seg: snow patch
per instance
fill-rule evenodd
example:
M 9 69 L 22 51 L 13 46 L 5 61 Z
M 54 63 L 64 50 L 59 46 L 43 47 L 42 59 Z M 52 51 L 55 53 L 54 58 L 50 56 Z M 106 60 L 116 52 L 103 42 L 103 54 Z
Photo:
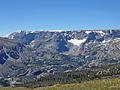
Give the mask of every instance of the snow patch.
M 102 35 L 100 36 L 103 36 L 107 34 L 102 31 L 85 31 L 86 34 L 88 34 L 92 32 L 98 33 Z
M 32 44 L 36 41 L 34 40 L 30 43 Z
M 85 31 L 86 34 L 88 34 L 92 32 L 93 31 Z
M 107 35 L 102 31 L 98 31 L 96 32 L 101 34 L 101 36 Z
M 98 33 L 104 34 L 104 32 L 102 31 L 98 31 Z
M 102 41 L 102 43 L 106 43 L 112 41 L 110 40 L 106 40 Z
M 120 40 L 120 38 L 116 38 L 113 40 Z
M 54 32 L 62 32 L 66 30 L 45 30 L 43 31 Z
M 102 41 L 102 43 L 107 43 L 111 41 L 116 41 L 120 40 L 120 38 L 114 38 L 116 39 L 111 39 Z
M 30 45 L 33 47 L 34 47 L 35 43 L 36 40 L 32 40 L 34 41 L 31 41 Z
M 67 41 L 77 46 L 81 46 L 79 45 L 83 43 L 87 40 L 85 39 L 79 40 L 77 39 L 72 39 Z

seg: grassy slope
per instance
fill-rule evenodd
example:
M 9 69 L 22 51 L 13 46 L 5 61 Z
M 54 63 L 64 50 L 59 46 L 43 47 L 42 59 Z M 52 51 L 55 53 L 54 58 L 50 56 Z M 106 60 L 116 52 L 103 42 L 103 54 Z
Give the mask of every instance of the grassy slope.
M 120 79 L 116 78 L 118 79 L 111 79 L 101 80 L 89 81 L 81 83 L 73 84 L 60 85 L 56 85 L 51 87 L 45 87 L 34 89 L 37 90 L 120 90 Z
M 113 79 L 99 80 L 89 81 L 81 83 L 72 84 L 58 85 L 47 87 L 42 87 L 33 89 L 21 88 L 8 88 L 10 87 L 6 88 L 0 88 L 0 90 L 120 90 L 120 79 L 116 78 L 117 79 Z
M 6 87 L 0 87 L 0 90 L 32 90 L 34 89 L 22 88 L 18 88 Z M 39 89 L 38 88 L 38 90 L 39 90 Z

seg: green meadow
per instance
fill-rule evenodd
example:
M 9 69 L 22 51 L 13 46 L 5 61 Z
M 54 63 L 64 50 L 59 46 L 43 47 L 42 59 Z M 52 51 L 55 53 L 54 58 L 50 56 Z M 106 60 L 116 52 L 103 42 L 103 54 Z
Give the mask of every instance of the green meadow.
M 98 80 L 88 81 L 80 83 L 69 84 L 65 84 L 61 85 L 63 84 L 53 85 L 55 86 L 41 87 L 32 89 L 28 88 L 16 88 L 8 87 L 4 88 L 6 87 L 1 87 L 0 90 L 120 90 L 120 79 L 118 78 L 114 79 L 110 79 Z

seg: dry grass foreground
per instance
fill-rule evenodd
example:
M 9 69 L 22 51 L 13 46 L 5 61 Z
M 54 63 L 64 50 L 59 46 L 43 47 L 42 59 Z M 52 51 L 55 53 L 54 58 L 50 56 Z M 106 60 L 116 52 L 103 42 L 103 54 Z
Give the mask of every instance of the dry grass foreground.
M 51 86 L 47 87 L 42 87 L 33 89 L 23 88 L 11 88 L 9 87 L 5 88 L 1 87 L 0 90 L 120 90 L 120 79 L 118 78 L 114 79 L 99 80 L 89 81 L 81 83 L 72 84 L 58 85 Z

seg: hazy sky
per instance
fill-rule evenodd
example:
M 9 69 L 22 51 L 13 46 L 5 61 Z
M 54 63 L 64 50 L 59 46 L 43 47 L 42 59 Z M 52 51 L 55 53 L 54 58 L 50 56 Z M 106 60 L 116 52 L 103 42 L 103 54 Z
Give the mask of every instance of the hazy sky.
M 4 35 L 11 32 L 15 31 L 26 30 L 38 30 L 45 29 L 43 30 L 50 29 L 63 29 L 67 30 L 94 29 L 119 29 L 120 27 L 120 0 L 0 0 L 0 35 Z

